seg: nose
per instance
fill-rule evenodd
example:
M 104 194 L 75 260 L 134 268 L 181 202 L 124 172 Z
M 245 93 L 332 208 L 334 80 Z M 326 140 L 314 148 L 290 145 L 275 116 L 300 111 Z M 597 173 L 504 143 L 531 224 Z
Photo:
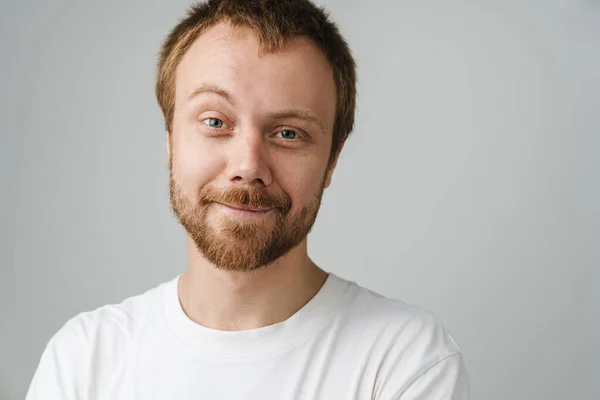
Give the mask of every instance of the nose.
M 267 186 L 271 184 L 272 176 L 267 157 L 266 146 L 261 134 L 258 132 L 249 131 L 244 133 L 239 133 L 232 138 L 228 144 L 228 173 L 230 181 L 237 184 L 243 184 L 251 186 Z

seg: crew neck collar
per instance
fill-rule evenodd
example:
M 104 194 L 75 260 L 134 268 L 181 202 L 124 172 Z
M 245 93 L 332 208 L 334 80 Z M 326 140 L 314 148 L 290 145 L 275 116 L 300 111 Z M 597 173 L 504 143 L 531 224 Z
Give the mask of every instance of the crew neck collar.
M 329 272 L 325 282 L 316 294 L 300 309 L 286 320 L 275 324 L 255 329 L 236 331 L 224 331 L 205 327 L 194 322 L 185 314 L 179 300 L 178 291 L 178 283 L 181 275 L 170 281 L 165 285 L 162 300 L 164 321 L 168 330 L 189 350 L 203 356 L 213 358 L 240 359 L 253 359 L 266 357 L 277 354 L 291 348 L 307 340 L 324 328 L 331 319 L 332 314 L 339 310 L 346 302 L 344 301 L 349 294 L 352 283 L 341 278 L 334 274 Z

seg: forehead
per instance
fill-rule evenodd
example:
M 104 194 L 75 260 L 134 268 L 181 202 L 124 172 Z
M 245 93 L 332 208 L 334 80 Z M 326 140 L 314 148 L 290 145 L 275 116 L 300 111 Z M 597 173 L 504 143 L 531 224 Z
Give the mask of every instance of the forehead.
M 176 102 L 181 102 L 199 86 L 206 83 L 218 85 L 239 98 L 242 103 L 246 100 L 267 106 L 271 103 L 276 103 L 322 109 L 329 113 L 334 113 L 336 94 L 332 68 L 321 50 L 307 37 L 298 37 L 290 39 L 282 51 L 273 52 L 261 51 L 259 44 L 252 30 L 242 27 L 234 29 L 227 23 L 220 23 L 210 28 L 198 37 L 183 57 L 176 71 Z

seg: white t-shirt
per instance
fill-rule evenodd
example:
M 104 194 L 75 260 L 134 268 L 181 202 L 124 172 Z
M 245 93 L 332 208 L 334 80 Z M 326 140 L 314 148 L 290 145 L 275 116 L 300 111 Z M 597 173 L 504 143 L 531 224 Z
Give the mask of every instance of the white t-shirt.
M 220 331 L 200 326 L 189 319 L 181 307 L 177 292 L 178 277 L 119 304 L 103 306 L 93 311 L 79 314 L 68 321 L 49 341 L 30 385 L 26 400 L 147 400 L 154 399 L 175 400 L 261 399 L 406 400 L 410 399 L 465 400 L 469 398 L 468 381 L 460 351 L 455 342 L 433 315 L 400 301 L 389 299 L 330 273 L 325 284 L 307 304 L 287 320 L 270 326 L 244 331 Z

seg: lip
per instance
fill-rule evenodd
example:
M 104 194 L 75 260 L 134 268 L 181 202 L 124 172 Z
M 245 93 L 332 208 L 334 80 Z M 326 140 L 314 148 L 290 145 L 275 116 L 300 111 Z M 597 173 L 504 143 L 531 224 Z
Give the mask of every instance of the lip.
M 268 211 L 272 210 L 272 208 L 266 208 L 262 209 L 246 206 L 233 205 L 225 203 L 218 203 L 226 207 L 234 210 L 241 211 L 257 213 L 264 213 Z
M 237 220 L 256 220 L 264 218 L 271 214 L 274 209 L 253 209 L 252 207 L 248 207 L 232 206 L 227 204 L 221 203 L 216 203 L 217 206 L 223 210 L 223 212 L 236 219 Z

